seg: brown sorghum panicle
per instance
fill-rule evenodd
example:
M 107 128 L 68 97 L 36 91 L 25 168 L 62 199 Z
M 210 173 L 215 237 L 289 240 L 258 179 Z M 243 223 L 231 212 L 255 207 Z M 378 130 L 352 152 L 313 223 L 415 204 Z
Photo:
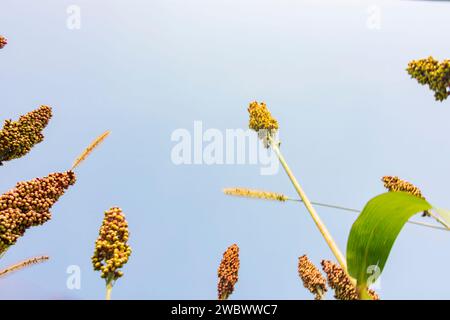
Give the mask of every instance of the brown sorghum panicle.
M 328 285 L 335 291 L 334 297 L 339 300 L 357 300 L 359 299 L 356 287 L 352 283 L 350 279 L 343 269 L 338 265 L 330 261 L 326 260 L 322 260 L 321 264 L 324 272 L 327 274 Z M 369 288 L 368 293 L 373 300 L 379 300 L 379 297 L 374 290 L 370 289 Z
M 6 120 L 3 127 L 0 131 L 0 166 L 3 161 L 7 161 L 22 157 L 28 153 L 33 146 L 41 142 L 44 138 L 42 131 L 47 125 L 52 115 L 52 109 L 47 106 L 42 106 L 37 109 L 26 114 L 20 117 L 18 121 Z
M 3 36 L 0 35 L 0 49 L 3 49 L 7 44 L 7 39 Z
M 65 192 L 69 187 L 75 183 L 76 179 L 75 174 L 71 171 L 63 173 L 53 173 L 43 178 L 37 178 L 30 181 L 23 182 L 19 182 L 15 188 L 0 196 L 0 253 L 4 252 L 7 248 L 15 243 L 19 237 L 21 237 L 29 227 L 41 225 L 51 219 L 51 215 L 50 210 L 53 205 Z
M 225 300 L 234 292 L 234 287 L 238 280 L 238 273 L 240 265 L 239 254 L 239 247 L 235 244 L 233 244 L 224 252 L 223 257 L 218 270 L 218 276 L 219 280 L 218 285 L 218 300 Z
M 422 194 L 421 190 L 413 184 L 404 180 L 403 180 L 396 176 L 386 176 L 382 177 L 382 179 L 383 184 L 384 182 L 384 187 L 390 192 L 406 192 L 412 195 L 420 198 L 425 200 L 425 198 Z M 422 216 L 429 216 L 429 215 L 428 211 L 424 211 Z
M 117 207 L 113 207 L 105 212 L 103 222 L 99 232 L 99 236 L 95 244 L 94 254 L 92 258 L 92 263 L 95 271 L 101 271 L 101 277 L 105 279 L 108 282 L 114 281 L 123 276 L 123 272 L 118 270 L 126 264 L 131 254 L 131 248 L 127 243 L 129 236 L 128 225 L 124 215 L 121 209 Z
M 327 290 L 326 280 L 321 273 L 316 267 L 308 258 L 305 254 L 299 258 L 298 265 L 298 272 L 301 279 L 305 288 L 307 288 L 311 293 L 315 295 L 315 299 L 318 300 L 322 299 L 323 296 Z
M 446 99 L 450 94 L 450 60 L 445 60 L 441 62 L 436 60 L 431 56 L 425 59 L 415 60 L 408 63 L 407 71 L 411 77 L 416 79 L 420 84 L 429 86 L 429 88 L 435 92 L 435 99 L 438 101 L 442 101 Z

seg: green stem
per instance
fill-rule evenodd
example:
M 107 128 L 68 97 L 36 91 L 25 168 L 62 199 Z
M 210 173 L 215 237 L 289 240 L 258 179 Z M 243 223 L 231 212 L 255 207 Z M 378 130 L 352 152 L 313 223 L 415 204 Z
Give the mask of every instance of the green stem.
M 347 274 L 347 269 L 346 260 L 344 256 L 341 252 L 325 225 L 322 221 L 312 205 L 310 201 L 303 190 L 289 167 L 281 152 L 279 148 L 279 144 L 274 142 L 270 136 L 269 139 L 270 143 L 285 171 L 292 183 L 298 194 L 302 200 L 306 208 L 310 214 L 323 237 L 333 253 L 336 258 L 338 262 Z

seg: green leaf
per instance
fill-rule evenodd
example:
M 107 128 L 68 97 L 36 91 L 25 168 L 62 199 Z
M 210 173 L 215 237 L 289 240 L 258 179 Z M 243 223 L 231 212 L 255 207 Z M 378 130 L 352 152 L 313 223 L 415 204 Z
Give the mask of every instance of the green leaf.
M 404 225 L 414 214 L 430 209 L 432 206 L 425 200 L 404 192 L 388 192 L 377 196 L 369 201 L 353 225 L 351 229 L 347 244 L 347 257 L 348 271 L 350 275 L 357 280 L 358 286 L 367 286 L 369 276 L 371 281 L 375 281 L 383 270 L 392 247 L 397 237 Z M 371 266 L 378 266 L 379 270 L 378 274 L 372 275 L 368 268 Z

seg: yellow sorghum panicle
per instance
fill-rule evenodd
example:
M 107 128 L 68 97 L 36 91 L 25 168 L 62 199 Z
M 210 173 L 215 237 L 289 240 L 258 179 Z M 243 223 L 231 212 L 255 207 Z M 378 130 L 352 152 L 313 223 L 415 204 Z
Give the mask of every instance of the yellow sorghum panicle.
M 0 49 L 2 49 L 6 46 L 7 42 L 7 39 L 4 37 L 0 35 Z
M 42 131 L 47 125 L 52 115 L 52 109 L 47 106 L 41 106 L 41 107 L 20 117 L 18 121 L 6 120 L 3 127 L 0 131 L 0 166 L 2 161 L 7 161 L 22 157 L 28 153 L 33 146 L 41 142 L 44 138 Z
M 420 84 L 429 86 L 429 88 L 435 92 L 435 99 L 438 101 L 442 101 L 446 99 L 450 94 L 450 60 L 445 60 L 441 62 L 436 60 L 431 56 L 425 59 L 415 60 L 408 63 L 407 71 L 411 77 L 416 79 Z
M 218 276 L 219 280 L 218 285 L 218 300 L 225 300 L 234 292 L 234 287 L 238 280 L 238 273 L 240 265 L 239 254 L 239 247 L 235 244 L 228 247 L 224 254 L 218 270 Z
M 303 282 L 304 287 L 308 289 L 311 293 L 315 295 L 315 299 L 318 300 L 322 299 L 323 296 L 327 290 L 326 284 L 326 280 L 321 273 L 316 267 L 308 258 L 305 254 L 299 258 L 298 265 L 298 272 L 300 277 Z
M 227 188 L 222 191 L 227 195 L 245 197 L 251 198 L 255 198 L 268 200 L 272 200 L 284 202 L 285 201 L 289 198 L 282 194 L 271 192 L 242 188 Z
M 259 137 L 263 142 L 266 148 L 270 146 L 268 138 L 272 138 L 278 130 L 278 124 L 277 120 L 273 118 L 265 103 L 263 102 L 259 103 L 255 101 L 250 103 L 248 108 L 249 116 L 249 128 L 257 132 Z
M 381 178 L 384 185 L 384 186 L 388 191 L 393 192 L 406 192 L 414 196 L 421 198 L 425 200 L 425 198 L 422 194 L 421 190 L 417 187 L 411 183 L 401 179 L 399 177 L 395 176 L 385 176 Z M 428 211 L 424 211 L 422 216 L 429 216 L 429 215 Z
M 127 243 L 129 236 L 128 224 L 121 209 L 117 207 L 113 207 L 105 212 L 103 222 L 99 232 L 99 236 L 96 240 L 94 254 L 92 258 L 92 263 L 95 271 L 101 271 L 101 277 L 105 279 L 107 282 L 114 281 L 123 276 L 123 272 L 119 270 L 121 268 L 126 264 L 131 254 L 131 248 Z
M 334 291 L 334 297 L 339 300 L 359 300 L 356 287 L 352 283 L 349 277 L 342 268 L 338 265 L 330 261 L 326 260 L 322 260 L 321 264 L 323 270 L 327 275 L 328 284 Z M 379 300 L 379 297 L 374 290 L 370 289 L 369 288 L 368 293 L 373 300 Z
M 53 173 L 43 178 L 38 178 L 25 182 L 19 182 L 15 188 L 0 196 L 0 253 L 4 252 L 7 248 L 15 243 L 19 237 L 21 237 L 29 227 L 41 225 L 51 219 L 51 215 L 50 210 L 53 205 L 65 192 L 68 188 L 76 182 L 75 174 L 71 171 L 63 173 Z

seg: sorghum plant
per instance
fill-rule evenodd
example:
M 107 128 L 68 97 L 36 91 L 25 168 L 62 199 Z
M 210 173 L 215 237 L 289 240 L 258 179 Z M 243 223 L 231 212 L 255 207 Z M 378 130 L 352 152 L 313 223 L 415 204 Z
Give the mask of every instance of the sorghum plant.
M 3 49 L 7 44 L 7 39 L 3 36 L 0 35 L 0 49 Z
M 92 263 L 95 271 L 101 271 L 101 276 L 106 282 L 106 299 L 110 300 L 112 288 L 116 280 L 123 276 L 123 272 L 119 270 L 121 268 L 126 264 L 131 254 L 131 248 L 127 243 L 129 236 L 128 225 L 124 215 L 121 209 L 117 207 L 113 207 L 105 212 L 103 222 L 100 228 L 98 240 L 96 240 L 94 254 L 92 258 Z
M 441 63 L 431 56 L 425 59 L 415 60 L 408 63 L 407 71 L 411 77 L 416 79 L 421 85 L 428 85 L 431 90 L 435 92 L 435 99 L 438 101 L 444 101 L 450 94 L 450 60 L 443 60 Z
M 378 268 L 381 274 L 393 244 L 404 224 L 408 222 L 428 227 L 449 230 L 450 212 L 434 208 L 426 201 L 419 189 L 410 183 L 393 176 L 386 176 L 382 178 L 384 185 L 389 191 L 370 200 L 362 210 L 353 209 L 324 203 L 310 201 L 303 190 L 289 167 L 280 150 L 280 143 L 277 139 L 276 134 L 279 127 L 277 120 L 273 118 L 265 103 L 251 102 L 248 108 L 249 116 L 249 127 L 257 132 L 265 147 L 271 149 L 277 156 L 300 198 L 294 199 L 279 193 L 242 188 L 227 188 L 222 191 L 227 195 L 284 202 L 289 201 L 297 201 L 304 204 L 329 247 L 337 260 L 338 264 L 328 261 L 322 261 L 323 270 L 327 274 L 328 284 L 335 292 L 335 298 L 348 300 L 359 299 L 379 299 L 378 295 L 368 287 L 371 285 L 367 271 L 369 267 Z M 347 253 L 346 258 L 340 250 L 314 208 L 314 205 L 361 213 L 353 225 L 347 243 Z M 321 274 L 318 270 L 306 256 L 302 256 L 299 260 L 298 271 L 305 287 L 313 293 L 316 299 L 320 299 L 326 290 Z M 444 228 L 435 225 L 408 220 L 420 210 L 436 219 Z M 432 208 L 436 210 L 439 214 L 432 212 Z
M 18 121 L 6 120 L 3 127 L 0 131 L 0 166 L 4 161 L 8 161 L 19 158 L 25 155 L 37 144 L 43 141 L 44 137 L 42 133 L 43 129 L 47 126 L 52 115 L 52 109 L 48 106 L 43 105 L 37 109 L 26 114 L 20 117 Z
M 238 274 L 240 266 L 239 253 L 239 248 L 236 244 L 232 244 L 224 253 L 220 265 L 218 269 L 218 300 L 227 300 L 234 290 L 236 284 L 238 280 Z
M 302 255 L 304 256 L 299 257 L 298 266 L 298 273 L 303 283 L 304 287 L 310 291 L 314 295 L 316 300 L 321 300 L 323 296 L 327 291 L 326 280 L 319 271 L 314 264 L 310 261 L 306 255 Z
M 51 219 L 51 214 L 50 209 L 69 187 L 75 184 L 76 180 L 75 174 L 71 171 L 60 173 L 54 173 L 42 178 L 38 178 L 24 182 L 19 182 L 14 188 L 0 196 L 0 254 L 4 253 L 10 246 L 15 244 L 19 237 L 23 235 L 27 229 L 33 226 L 41 225 Z
M 322 260 L 321 264 L 324 272 L 327 276 L 328 284 L 334 291 L 334 297 L 339 300 L 358 300 L 360 296 L 357 291 L 357 289 L 354 282 L 346 272 L 342 268 L 342 267 L 330 261 L 326 260 Z M 368 293 L 371 299 L 375 300 L 379 300 L 378 295 L 373 290 L 369 289 Z

